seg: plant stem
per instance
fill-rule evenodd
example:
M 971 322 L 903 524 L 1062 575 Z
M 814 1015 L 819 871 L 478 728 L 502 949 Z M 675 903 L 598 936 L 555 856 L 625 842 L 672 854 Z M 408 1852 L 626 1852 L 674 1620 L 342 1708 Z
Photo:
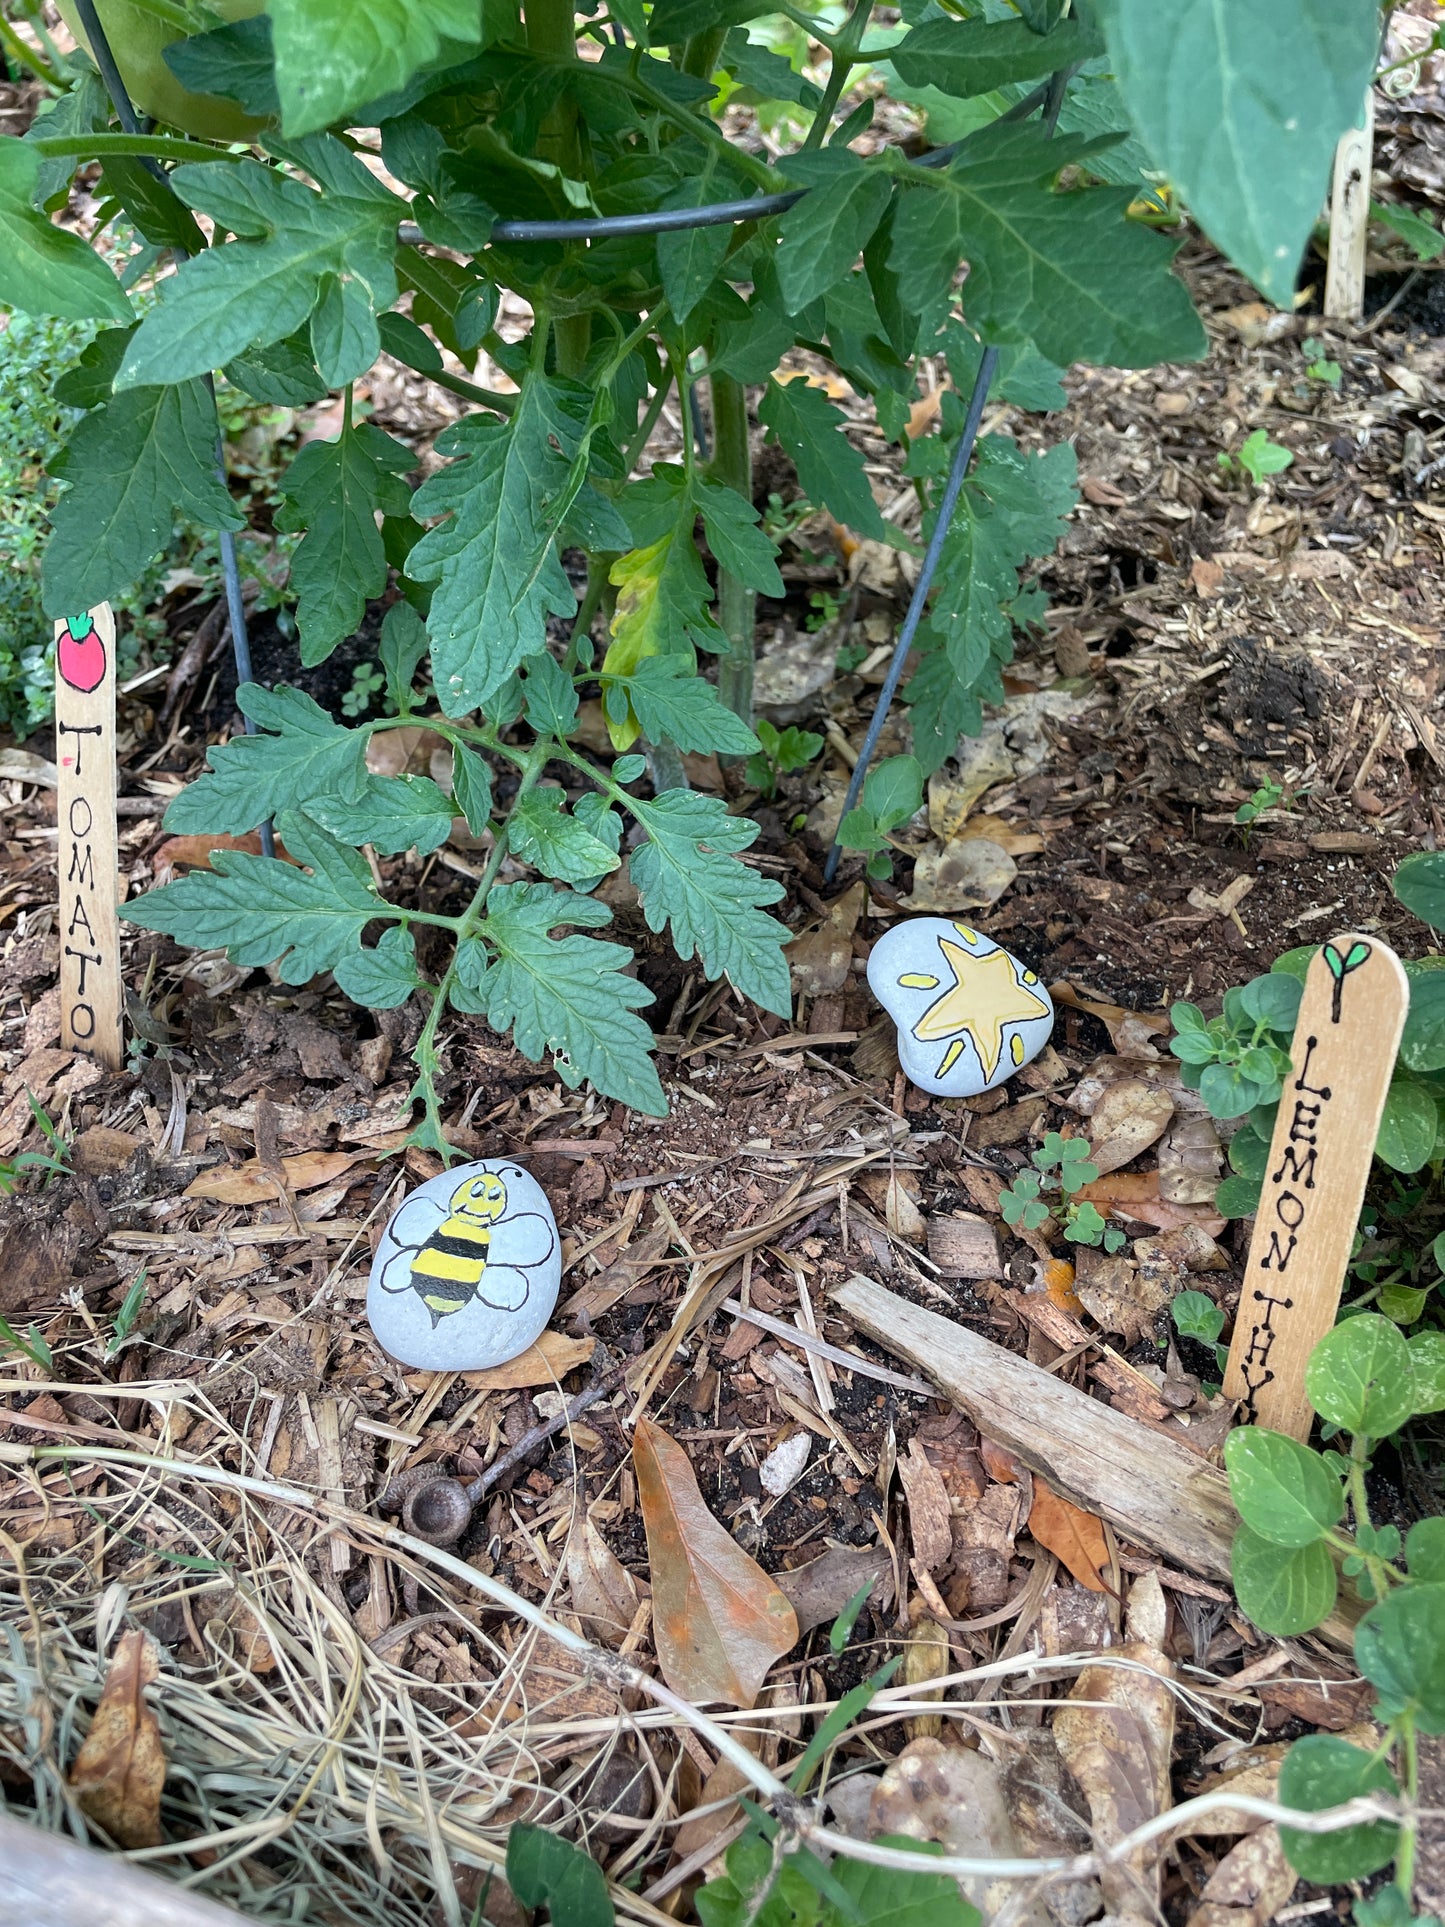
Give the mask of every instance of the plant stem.
M 60 78 L 37 51 L 30 48 L 9 21 L 0 14 L 0 46 L 14 59 L 31 72 L 46 86 L 59 89 L 61 85 Z
M 579 660 L 578 651 L 580 643 L 588 637 L 592 622 L 602 602 L 606 587 L 608 574 L 607 568 L 598 557 L 589 557 L 586 587 L 574 620 L 562 666 L 569 674 L 575 672 Z
M 1389 1586 L 1388 1570 L 1385 1561 L 1375 1552 L 1362 1552 L 1358 1544 L 1358 1535 L 1361 1528 L 1371 1529 L 1365 1480 L 1369 1441 L 1365 1434 L 1352 1434 L 1349 1461 L 1348 1485 L 1357 1538 L 1356 1551 L 1364 1560 L 1377 1599 L 1383 1598 Z
M 821 146 L 858 54 L 874 0 L 855 0 L 855 4 L 843 28 L 830 44 L 831 64 L 824 94 L 804 142 L 803 152 Z
M 1418 1753 L 1416 1729 L 1413 1716 L 1407 1713 L 1402 1719 L 1400 1738 L 1404 1769 L 1403 1778 L 1403 1791 L 1406 1816 L 1402 1819 L 1394 1869 L 1394 1879 L 1408 1906 L 1411 1902 L 1417 1834 L 1414 1810 L 1418 1795 Z
M 692 35 L 684 44 L 679 64 L 680 72 L 705 80 L 710 80 L 722 51 L 727 31 L 726 27 L 716 27 Z M 706 111 L 705 103 L 700 111 Z
M 623 454 L 623 464 L 624 474 L 629 477 L 654 430 L 672 385 L 672 372 L 670 366 L 655 390 L 636 433 Z
M 526 34 L 529 50 L 538 55 L 568 63 L 577 61 L 575 15 L 569 0 L 526 0 Z M 555 163 L 566 177 L 575 181 L 582 176 L 582 144 L 576 100 L 563 97 L 543 117 L 537 140 L 538 157 Z M 591 342 L 591 317 L 587 314 L 560 316 L 553 323 L 557 372 L 563 376 L 579 378 L 585 369 Z
M 121 133 L 89 133 L 84 135 L 39 137 L 26 143 L 44 158 L 103 158 L 108 155 L 131 155 L 183 161 L 236 161 L 246 157 L 227 150 L 178 137 Z
M 725 705 L 750 726 L 752 719 L 755 621 L 755 594 L 749 586 L 720 565 L 718 571 L 718 611 L 727 646 L 719 665 L 719 696 Z M 714 453 L 710 468 L 712 478 L 734 490 L 751 504 L 752 488 L 746 389 L 734 377 L 716 372 L 709 377 L 713 417 Z

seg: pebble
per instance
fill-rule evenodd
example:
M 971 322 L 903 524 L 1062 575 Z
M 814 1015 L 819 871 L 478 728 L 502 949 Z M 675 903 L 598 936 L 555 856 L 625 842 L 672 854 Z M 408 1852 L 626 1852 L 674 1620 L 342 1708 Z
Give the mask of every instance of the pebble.
M 485 1369 L 513 1360 L 538 1338 L 555 1308 L 561 1279 L 561 1247 L 554 1215 L 540 1186 L 527 1172 L 504 1160 L 485 1160 L 456 1167 L 422 1184 L 405 1199 L 386 1226 L 371 1266 L 366 1307 L 368 1321 L 381 1347 L 400 1364 L 419 1369 L 461 1371 Z
M 898 1056 L 907 1078 L 919 1088 L 943 1097 L 971 1097 L 999 1085 L 1040 1054 L 1049 1040 L 1055 1019 L 1052 999 L 1034 973 L 1000 945 L 963 923 L 942 917 L 919 917 L 895 924 L 875 943 L 866 969 L 870 988 L 898 1026 Z

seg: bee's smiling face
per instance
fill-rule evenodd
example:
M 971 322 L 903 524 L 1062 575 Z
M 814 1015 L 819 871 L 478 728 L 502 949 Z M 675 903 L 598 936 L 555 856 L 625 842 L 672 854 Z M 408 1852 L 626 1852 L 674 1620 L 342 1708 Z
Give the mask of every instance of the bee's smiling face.
M 506 1186 L 500 1177 L 491 1173 L 485 1173 L 467 1181 L 458 1187 L 450 1201 L 450 1212 L 478 1224 L 494 1224 L 506 1210 L 507 1198 Z

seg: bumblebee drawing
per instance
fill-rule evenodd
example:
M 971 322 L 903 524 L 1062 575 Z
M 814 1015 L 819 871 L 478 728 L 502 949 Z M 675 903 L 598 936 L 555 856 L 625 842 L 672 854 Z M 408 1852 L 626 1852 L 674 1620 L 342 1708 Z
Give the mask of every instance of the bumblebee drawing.
M 554 1226 L 537 1211 L 509 1210 L 508 1176 L 523 1178 L 523 1172 L 504 1168 L 499 1172 L 484 1172 L 460 1182 L 443 1206 L 434 1198 L 414 1197 L 401 1207 L 389 1230 L 399 1247 L 381 1271 L 380 1288 L 391 1296 L 414 1291 L 430 1313 L 432 1329 L 476 1300 L 499 1311 L 516 1312 L 526 1303 L 531 1286 L 529 1274 L 552 1258 L 556 1242 Z M 499 1233 L 504 1260 L 492 1256 L 492 1246 Z

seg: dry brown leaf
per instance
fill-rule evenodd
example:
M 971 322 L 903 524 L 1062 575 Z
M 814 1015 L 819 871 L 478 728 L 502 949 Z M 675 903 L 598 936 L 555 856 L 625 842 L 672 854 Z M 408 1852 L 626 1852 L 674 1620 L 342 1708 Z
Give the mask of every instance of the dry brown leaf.
M 911 896 L 902 900 L 907 908 L 919 912 L 953 915 L 994 905 L 1010 887 L 1017 876 L 1017 864 L 1013 856 L 991 838 L 976 837 L 958 838 L 941 849 L 925 848 L 916 859 Z
M 1062 980 L 1049 987 L 1049 993 L 1055 1004 L 1062 1004 L 1096 1017 L 1107 1026 L 1120 1023 L 1131 1018 L 1155 1032 L 1169 1032 L 1172 1023 L 1167 1013 L 1137 1012 L 1114 1003 L 1091 998 L 1079 992 L 1067 981 Z
M 630 1627 L 641 1600 L 637 1582 L 612 1552 L 590 1515 L 572 1535 L 568 1550 L 568 1575 L 573 1610 L 580 1616 L 584 1632 L 610 1646 L 618 1645 Z
M 1076 1195 L 1080 1199 L 1094 1202 L 1101 1210 L 1166 1231 L 1188 1224 L 1196 1224 L 1211 1236 L 1217 1236 L 1224 1228 L 1225 1220 L 1208 1205 L 1176 1204 L 1159 1196 L 1159 1175 L 1157 1171 L 1141 1173 L 1112 1172 L 1084 1186 Z
M 1174 1104 L 1168 1093 L 1139 1079 L 1127 1078 L 1108 1087 L 1099 1101 L 1090 1120 L 1090 1162 L 1100 1176 L 1112 1173 L 1135 1158 L 1163 1135 L 1174 1116 Z
M 930 1682 L 947 1676 L 952 1667 L 951 1651 L 946 1631 L 935 1619 L 925 1616 L 916 1620 L 904 1645 L 901 1684 L 910 1689 L 909 1698 L 933 1701 L 942 1698 L 942 1689 L 930 1687 Z M 911 1740 L 938 1737 L 942 1727 L 942 1716 L 934 1714 L 916 1714 L 905 1720 L 905 1728 Z
M 939 1738 L 927 1737 L 912 1740 L 886 1768 L 872 1796 L 869 1814 L 869 1833 L 940 1843 L 947 1852 L 979 1858 L 1013 1858 L 1020 1850 L 998 1766 L 984 1754 L 945 1745 Z M 980 1877 L 960 1883 L 968 1898 L 988 1920 L 1017 1895 L 1017 1885 L 1002 1881 L 990 1883 Z M 1036 1903 L 1017 1916 L 1019 1927 L 1041 1927 L 1048 1917 Z
M 829 907 L 828 915 L 817 927 L 805 932 L 787 946 L 786 955 L 792 968 L 794 989 L 799 993 L 814 997 L 840 990 L 847 981 L 852 960 L 852 939 L 866 900 L 866 884 L 861 881 L 851 887 Z
M 910 1442 L 908 1453 L 899 1459 L 897 1469 L 907 1497 L 913 1552 L 920 1564 L 931 1571 L 942 1566 L 951 1555 L 953 1543 L 951 1511 L 947 1489 L 939 1473 L 929 1461 L 916 1439 Z
M 158 1723 L 144 1696 L 144 1687 L 158 1676 L 155 1648 L 138 1628 L 122 1635 L 107 1671 L 103 1691 L 88 1733 L 71 1768 L 68 1780 L 82 1811 L 120 1847 L 127 1850 L 161 1845 L 160 1802 L 167 1766 Z
M 1051 1303 L 1072 1317 L 1078 1317 L 1085 1309 L 1075 1290 L 1076 1267 L 1067 1260 L 1054 1259 L 1039 1267 L 1046 1293 Z
M 169 838 L 161 845 L 154 858 L 156 883 L 166 883 L 178 868 L 212 870 L 211 855 L 218 851 L 236 851 L 257 855 L 263 853 L 259 830 L 240 836 L 222 833 L 180 835 Z M 278 838 L 274 846 L 276 855 L 291 864 L 296 862 Z
M 1033 1503 L 1028 1520 L 1028 1530 L 1037 1542 L 1055 1555 L 1078 1582 L 1092 1592 L 1107 1591 L 1102 1575 L 1110 1560 L 1102 1522 L 1095 1516 L 1083 1511 L 1055 1493 L 1035 1474 Z
M 801 1635 L 826 1622 L 834 1620 L 865 1582 L 874 1581 L 869 1600 L 885 1606 L 891 1593 L 891 1562 L 882 1548 L 854 1548 L 838 1546 L 803 1566 L 777 1575 L 778 1584 L 794 1608 Z
M 497 1367 L 458 1374 L 462 1383 L 475 1390 L 506 1390 L 552 1385 L 567 1373 L 590 1359 L 596 1348 L 596 1340 L 591 1338 L 572 1339 L 559 1332 L 547 1329 L 538 1340 L 515 1358 Z
M 1162 1200 L 1177 1204 L 1212 1204 L 1222 1172 L 1223 1152 L 1215 1122 L 1210 1116 L 1177 1117 L 1159 1145 L 1159 1193 Z
M 1188 1916 L 1187 1927 L 1269 1927 L 1294 1890 L 1296 1874 L 1287 1861 L 1276 1826 L 1266 1825 L 1247 1835 L 1224 1856 L 1205 1883 L 1198 1907 Z
M 1095 1843 L 1107 1849 L 1171 1804 L 1170 1770 L 1174 1724 L 1174 1697 L 1165 1682 L 1173 1674 L 1171 1664 L 1152 1647 L 1132 1642 L 1119 1646 L 1111 1657 L 1138 1662 L 1137 1667 L 1097 1664 L 1083 1668 L 1067 1704 L 1056 1713 L 1052 1728 L 1062 1761 L 1074 1776 L 1088 1801 Z M 1129 1921 L 1157 1919 L 1161 1845 L 1157 1843 L 1100 1869 L 1100 1881 L 1111 1913 Z
M 685 1450 L 651 1420 L 638 1419 L 632 1455 L 646 1534 L 653 1591 L 653 1630 L 659 1666 L 668 1685 L 695 1703 L 721 1702 L 748 1710 L 754 1705 L 769 1667 L 798 1641 L 798 1623 L 791 1604 L 772 1579 L 734 1542 L 705 1506 Z
M 182 1196 L 229 1204 L 271 1202 L 277 1199 L 277 1183 L 254 1157 L 237 1166 L 201 1173 L 186 1189 Z M 372 1152 L 317 1151 L 306 1151 L 280 1160 L 287 1189 L 294 1195 L 334 1181 L 358 1163 L 372 1160 Z
M 980 1456 L 990 1477 L 997 1482 L 1010 1485 L 1021 1483 L 1027 1471 L 1020 1459 L 1010 1450 L 981 1435 L 979 1442 Z
M 1078 1298 L 1104 1331 L 1119 1334 L 1131 1345 L 1153 1336 L 1155 1321 L 1172 1297 L 1174 1287 L 1155 1271 L 1142 1270 L 1131 1258 L 1102 1252 L 1093 1248 L 1079 1247 L 1075 1290 Z

